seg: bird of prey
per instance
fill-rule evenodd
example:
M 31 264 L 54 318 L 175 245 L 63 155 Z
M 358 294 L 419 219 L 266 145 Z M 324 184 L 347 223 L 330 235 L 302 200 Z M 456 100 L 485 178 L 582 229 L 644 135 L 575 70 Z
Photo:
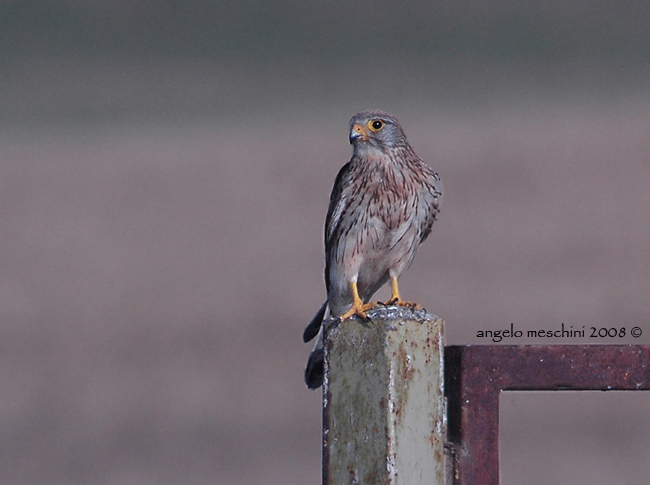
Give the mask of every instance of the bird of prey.
M 318 336 L 309 357 L 305 374 L 306 385 L 312 390 L 321 386 L 323 381 L 323 323 L 334 316 L 343 321 L 355 315 L 367 320 L 366 312 L 381 303 L 369 301 L 373 294 L 390 279 L 392 297 L 383 305 L 396 305 L 417 308 L 417 304 L 403 301 L 398 288 L 398 278 L 410 267 L 418 247 L 428 236 L 439 212 L 442 195 L 440 179 L 437 173 L 419 158 L 409 144 L 398 120 L 392 115 L 380 110 L 369 110 L 354 115 L 350 121 L 349 141 L 353 146 L 352 158 L 338 173 L 331 195 L 325 226 L 325 276 L 327 299 L 305 330 L 303 336 L 305 343 Z

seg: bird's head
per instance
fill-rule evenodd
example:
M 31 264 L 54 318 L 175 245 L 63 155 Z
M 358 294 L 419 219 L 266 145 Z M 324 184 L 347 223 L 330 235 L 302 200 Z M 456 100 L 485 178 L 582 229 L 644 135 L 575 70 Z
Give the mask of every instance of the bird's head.
M 395 117 L 388 113 L 378 110 L 369 110 L 356 114 L 351 118 L 350 123 L 349 141 L 354 147 L 356 153 L 359 150 L 370 150 L 377 149 L 384 151 L 392 148 L 399 144 L 406 143 L 406 137 L 399 123 Z

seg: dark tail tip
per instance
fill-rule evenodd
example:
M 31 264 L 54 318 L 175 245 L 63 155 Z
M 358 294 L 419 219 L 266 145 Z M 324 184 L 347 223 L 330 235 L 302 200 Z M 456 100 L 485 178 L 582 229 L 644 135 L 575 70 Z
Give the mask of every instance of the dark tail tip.
M 324 316 L 326 309 L 327 303 L 324 303 L 312 320 L 307 326 L 304 331 L 303 336 L 303 341 L 306 343 L 313 339 L 318 333 L 320 329 Z
M 310 354 L 305 372 L 305 381 L 308 388 L 314 390 L 321 386 L 323 384 L 324 370 L 324 351 L 322 347 L 315 350 Z

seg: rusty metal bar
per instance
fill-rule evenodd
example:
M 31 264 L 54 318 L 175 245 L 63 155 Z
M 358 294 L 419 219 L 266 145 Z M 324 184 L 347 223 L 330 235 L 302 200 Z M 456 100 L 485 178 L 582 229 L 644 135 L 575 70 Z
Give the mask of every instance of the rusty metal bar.
M 499 483 L 498 446 L 499 392 L 507 390 L 650 390 L 650 346 L 630 345 L 568 345 L 532 346 L 450 346 L 445 348 L 445 389 L 448 405 L 448 427 L 449 449 L 454 456 L 453 483 L 477 485 L 494 485 Z
M 444 445 L 446 438 L 446 424 L 443 385 L 443 321 L 422 311 L 413 311 L 396 307 L 388 307 L 369 312 L 370 322 L 354 319 L 332 324 L 328 329 L 325 340 L 325 377 L 323 389 L 323 483 L 335 485 L 350 484 L 396 484 L 415 485 L 420 484 L 443 485 L 445 480 Z

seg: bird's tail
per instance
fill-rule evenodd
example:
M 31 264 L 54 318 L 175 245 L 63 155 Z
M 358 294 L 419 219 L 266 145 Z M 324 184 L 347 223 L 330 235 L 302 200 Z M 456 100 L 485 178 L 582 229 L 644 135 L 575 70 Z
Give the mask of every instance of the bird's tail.
M 327 302 L 325 302 L 305 329 L 303 333 L 303 341 L 306 343 L 313 339 L 319 332 L 327 310 Z
M 305 372 L 305 381 L 309 389 L 316 389 L 321 386 L 323 382 L 324 368 L 323 332 L 322 325 L 323 321 L 328 317 L 329 311 L 327 302 L 326 301 L 306 328 L 303 334 L 303 339 L 305 343 L 317 337 L 309 356 Z

